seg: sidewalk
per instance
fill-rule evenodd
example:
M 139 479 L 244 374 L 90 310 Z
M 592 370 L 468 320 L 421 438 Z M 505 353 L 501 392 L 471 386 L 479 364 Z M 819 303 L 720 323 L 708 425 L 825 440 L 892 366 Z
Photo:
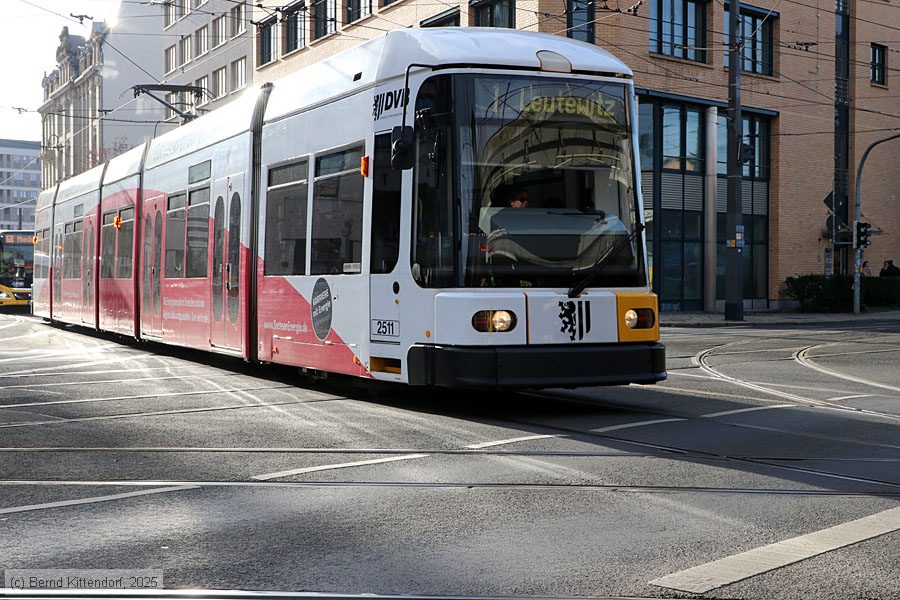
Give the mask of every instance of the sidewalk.
M 664 312 L 660 314 L 660 327 L 755 327 L 819 325 L 846 324 L 859 325 L 883 322 L 900 322 L 900 309 L 891 311 L 873 312 L 856 315 L 849 313 L 810 313 L 765 311 L 761 312 L 745 312 L 743 321 L 726 321 L 723 313 L 683 312 Z

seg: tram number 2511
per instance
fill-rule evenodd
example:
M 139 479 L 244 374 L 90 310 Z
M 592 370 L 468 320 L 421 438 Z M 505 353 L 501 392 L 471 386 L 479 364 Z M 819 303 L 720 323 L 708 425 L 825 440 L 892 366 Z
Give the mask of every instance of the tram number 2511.
M 372 328 L 371 335 L 376 336 L 399 337 L 399 321 L 391 320 L 372 320 Z

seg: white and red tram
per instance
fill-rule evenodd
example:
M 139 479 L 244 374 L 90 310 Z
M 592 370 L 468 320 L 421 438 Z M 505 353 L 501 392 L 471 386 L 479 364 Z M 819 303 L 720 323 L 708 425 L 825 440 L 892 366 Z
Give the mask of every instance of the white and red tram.
M 248 360 L 420 385 L 512 387 L 574 386 L 658 381 L 665 378 L 665 352 L 658 340 L 657 301 L 648 286 L 633 82 L 628 67 L 600 48 L 554 36 L 509 29 L 399 29 L 281 79 L 246 91 L 228 105 L 43 192 L 38 199 L 33 311 L 45 318 L 154 341 L 236 355 Z

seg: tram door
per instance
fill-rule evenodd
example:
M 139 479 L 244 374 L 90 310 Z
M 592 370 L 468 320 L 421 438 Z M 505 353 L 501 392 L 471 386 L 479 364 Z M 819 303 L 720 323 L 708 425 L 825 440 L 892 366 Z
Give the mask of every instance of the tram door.
M 94 324 L 95 311 L 94 307 L 95 291 L 96 239 L 95 232 L 97 219 L 94 215 L 84 216 L 82 227 L 83 231 L 82 266 L 82 294 L 81 321 L 86 324 Z
M 217 180 L 214 187 L 213 216 L 213 240 L 211 290 L 212 313 L 210 337 L 211 345 L 240 351 L 242 345 L 242 298 L 245 279 L 242 275 L 247 269 L 241 249 L 242 224 L 244 211 L 243 174 L 238 174 Z
M 162 252 L 162 209 L 164 205 L 164 196 L 158 196 L 147 200 L 144 205 L 146 207 L 143 222 L 142 269 L 142 295 L 141 299 L 143 320 L 144 325 L 142 329 L 145 333 L 152 335 L 162 335 L 162 304 L 161 300 Z
M 390 133 L 375 136 L 373 168 L 373 188 L 370 262 L 371 266 L 370 285 L 370 338 L 373 355 L 400 360 L 402 356 L 400 347 L 401 325 L 400 282 L 396 272 L 399 254 L 401 218 L 401 183 L 404 171 L 393 169 L 390 164 Z

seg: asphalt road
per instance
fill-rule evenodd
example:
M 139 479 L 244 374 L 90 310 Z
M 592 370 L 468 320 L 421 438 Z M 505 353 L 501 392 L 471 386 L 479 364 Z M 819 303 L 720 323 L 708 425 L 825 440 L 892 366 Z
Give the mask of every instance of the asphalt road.
M 287 369 L 248 367 L 238 361 L 53 327 L 22 313 L 0 317 L 0 569 L 163 569 L 165 587 L 428 595 L 767 598 L 900 598 L 900 324 L 774 328 L 666 329 L 670 379 L 663 384 L 511 394 L 360 389 L 341 381 L 313 385 Z

